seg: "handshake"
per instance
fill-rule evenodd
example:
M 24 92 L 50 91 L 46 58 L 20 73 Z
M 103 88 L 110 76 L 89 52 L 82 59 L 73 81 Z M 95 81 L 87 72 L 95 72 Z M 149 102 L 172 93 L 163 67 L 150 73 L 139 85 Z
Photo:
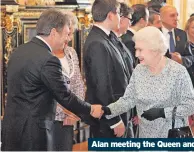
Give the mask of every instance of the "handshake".
M 100 105 L 91 105 L 91 110 L 90 115 L 95 118 L 99 118 L 100 119 L 104 113 L 104 110 L 102 110 L 102 106 Z

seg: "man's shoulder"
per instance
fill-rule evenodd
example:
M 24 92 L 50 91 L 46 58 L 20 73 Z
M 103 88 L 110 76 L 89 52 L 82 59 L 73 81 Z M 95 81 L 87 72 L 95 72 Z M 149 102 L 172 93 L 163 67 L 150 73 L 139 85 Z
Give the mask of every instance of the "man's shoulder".
M 179 28 L 175 28 L 174 31 L 177 33 L 185 34 L 187 33 L 183 30 Z
M 124 33 L 121 37 L 121 38 L 123 42 L 127 41 L 131 41 L 133 36 L 133 33 L 132 32 L 128 30 L 125 35 Z

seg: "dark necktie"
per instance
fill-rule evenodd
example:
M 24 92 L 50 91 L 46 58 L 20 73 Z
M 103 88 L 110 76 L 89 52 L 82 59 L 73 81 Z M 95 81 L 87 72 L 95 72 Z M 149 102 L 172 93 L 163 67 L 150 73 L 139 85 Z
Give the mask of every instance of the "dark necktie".
M 175 50 L 175 46 L 173 36 L 173 34 L 171 30 L 170 32 L 168 32 L 170 36 L 170 52 L 174 52 Z
M 119 47 L 120 50 L 122 50 L 123 46 L 122 44 L 113 32 L 111 31 L 109 35 L 109 38 L 111 42 L 115 45 Z

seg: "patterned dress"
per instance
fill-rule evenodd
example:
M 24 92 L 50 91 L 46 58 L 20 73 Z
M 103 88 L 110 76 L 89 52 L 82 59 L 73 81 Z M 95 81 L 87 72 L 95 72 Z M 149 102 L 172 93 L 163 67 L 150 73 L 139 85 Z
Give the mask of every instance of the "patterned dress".
M 64 58 L 59 58 L 61 62 L 62 66 L 62 71 L 65 78 L 66 83 L 68 88 L 77 96 L 81 99 L 84 100 L 85 96 L 85 89 L 84 82 L 82 78 L 79 66 L 79 62 L 77 54 L 75 50 L 71 47 L 68 47 L 64 50 L 65 54 Z M 56 115 L 55 120 L 62 121 L 63 121 L 66 116 L 62 107 L 58 105 L 56 111 Z
M 166 138 L 168 134 L 168 130 L 172 127 L 172 109 L 177 105 L 177 111 L 175 127 L 181 127 L 188 124 L 187 117 L 194 113 L 194 91 L 191 80 L 188 73 L 184 67 L 174 61 L 168 59 L 165 67 L 160 74 L 156 75 L 151 74 L 149 70 L 146 66 L 139 64 L 135 69 L 130 80 L 130 82 L 126 89 L 124 96 L 120 98 L 117 102 L 113 103 L 108 106 L 111 111 L 111 115 L 105 116 L 109 119 L 121 114 L 125 112 L 129 109 L 134 107 L 136 104 L 137 108 L 138 116 L 140 119 L 140 125 L 139 132 L 140 138 Z M 149 121 L 144 118 L 141 118 L 142 112 L 152 108 L 164 108 L 166 118 L 158 118 L 153 121 Z M 184 119 L 185 125 L 183 122 Z

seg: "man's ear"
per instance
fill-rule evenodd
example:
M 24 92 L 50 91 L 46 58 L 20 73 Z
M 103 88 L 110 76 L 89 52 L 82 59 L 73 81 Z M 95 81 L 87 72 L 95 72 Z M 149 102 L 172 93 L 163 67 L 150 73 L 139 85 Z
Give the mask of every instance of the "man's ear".
M 50 34 L 51 37 L 55 37 L 56 33 L 57 32 L 55 28 L 52 28 Z
M 124 20 L 124 17 L 120 17 L 120 24 L 123 24 Z
M 107 15 L 107 19 L 110 19 L 108 20 L 113 21 L 113 13 L 111 12 L 110 11 Z
M 145 27 L 145 21 L 146 23 L 145 19 L 141 18 L 139 21 L 140 25 L 142 25 L 142 27 Z

